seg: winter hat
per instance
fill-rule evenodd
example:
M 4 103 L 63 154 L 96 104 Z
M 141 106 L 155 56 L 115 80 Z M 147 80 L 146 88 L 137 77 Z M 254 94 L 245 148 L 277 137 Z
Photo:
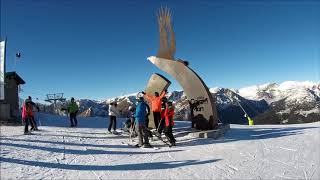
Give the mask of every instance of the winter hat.
M 138 94 L 137 92 L 136 98 L 139 99 L 139 98 L 144 96 L 140 91 Z

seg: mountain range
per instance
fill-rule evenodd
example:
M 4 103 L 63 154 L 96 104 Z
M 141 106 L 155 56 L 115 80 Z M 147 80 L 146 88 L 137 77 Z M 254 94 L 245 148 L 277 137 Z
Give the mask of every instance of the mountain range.
M 240 104 L 249 116 L 253 119 L 255 124 L 284 124 L 303 123 L 319 121 L 320 119 L 320 83 L 316 83 L 308 81 L 301 82 L 293 81 L 287 81 L 280 84 L 274 83 L 270 83 L 243 88 L 238 90 L 232 89 L 215 87 L 209 89 L 216 101 L 216 105 L 218 113 L 219 120 L 224 123 L 241 124 L 247 124 L 247 120 L 244 116 L 244 112 L 239 105 Z M 127 115 L 129 106 L 135 106 L 137 100 L 136 93 L 131 94 L 101 101 L 90 100 L 86 99 L 76 100 L 80 108 L 80 116 L 107 116 L 108 104 L 112 101 L 118 102 L 118 108 L 123 116 Z M 186 120 L 190 119 L 190 114 L 189 105 L 186 97 L 183 91 L 174 91 L 166 95 L 174 103 L 175 109 L 175 120 Z M 65 112 L 60 110 L 66 104 L 58 104 L 55 111 L 60 114 L 65 114 Z M 45 111 L 50 112 L 54 111 L 52 104 L 49 108 L 48 106 Z

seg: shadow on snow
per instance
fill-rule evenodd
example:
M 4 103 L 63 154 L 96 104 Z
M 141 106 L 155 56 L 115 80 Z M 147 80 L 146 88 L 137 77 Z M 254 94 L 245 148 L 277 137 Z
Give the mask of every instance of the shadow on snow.
M 290 127 L 268 128 L 259 128 L 256 127 L 252 128 L 232 128 L 226 132 L 226 134 L 222 137 L 224 138 L 216 139 L 209 139 L 211 138 L 205 139 L 190 139 L 183 142 L 181 142 L 177 141 L 177 146 L 192 146 L 208 144 L 226 143 L 231 142 L 237 141 L 256 140 L 267 139 L 276 138 L 294 135 L 304 134 L 304 130 L 309 129 L 313 129 L 315 128 L 320 129 L 320 127 Z
M 43 162 L 26 160 L 22 160 L 11 158 L 7 158 L 1 157 L 1 162 L 5 162 L 10 163 L 25 165 L 40 167 L 71 170 L 88 170 L 103 171 L 107 170 L 111 171 L 115 171 L 134 170 L 132 171 L 141 170 L 148 170 L 169 169 L 176 168 L 185 166 L 198 165 L 212 163 L 220 160 L 221 159 L 209 160 L 202 161 L 200 160 L 189 160 L 179 161 L 157 162 L 148 163 L 130 164 L 108 165 L 103 166 L 93 165 L 80 165 L 64 164 L 47 162 Z

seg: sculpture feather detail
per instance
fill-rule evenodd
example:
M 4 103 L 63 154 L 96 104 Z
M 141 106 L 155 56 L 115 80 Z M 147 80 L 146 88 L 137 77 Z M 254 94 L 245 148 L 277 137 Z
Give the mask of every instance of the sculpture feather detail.
M 167 8 L 160 8 L 157 14 L 159 27 L 160 41 L 160 45 L 157 56 L 161 58 L 169 59 L 174 60 L 174 55 L 176 51 L 176 47 L 175 36 L 171 22 L 171 13 L 169 9 Z M 169 40 L 170 38 L 170 42 Z

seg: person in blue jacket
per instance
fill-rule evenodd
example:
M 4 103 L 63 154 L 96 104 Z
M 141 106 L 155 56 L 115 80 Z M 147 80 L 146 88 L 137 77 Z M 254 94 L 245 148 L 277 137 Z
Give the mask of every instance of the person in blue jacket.
M 138 135 L 139 143 L 135 146 L 140 147 L 150 148 L 151 146 L 149 143 L 147 129 L 146 124 L 147 106 L 146 102 L 145 102 L 143 97 L 139 97 L 139 99 L 138 103 L 136 107 L 136 111 L 134 116 L 135 118 L 135 129 Z M 144 142 L 143 140 L 144 138 Z

